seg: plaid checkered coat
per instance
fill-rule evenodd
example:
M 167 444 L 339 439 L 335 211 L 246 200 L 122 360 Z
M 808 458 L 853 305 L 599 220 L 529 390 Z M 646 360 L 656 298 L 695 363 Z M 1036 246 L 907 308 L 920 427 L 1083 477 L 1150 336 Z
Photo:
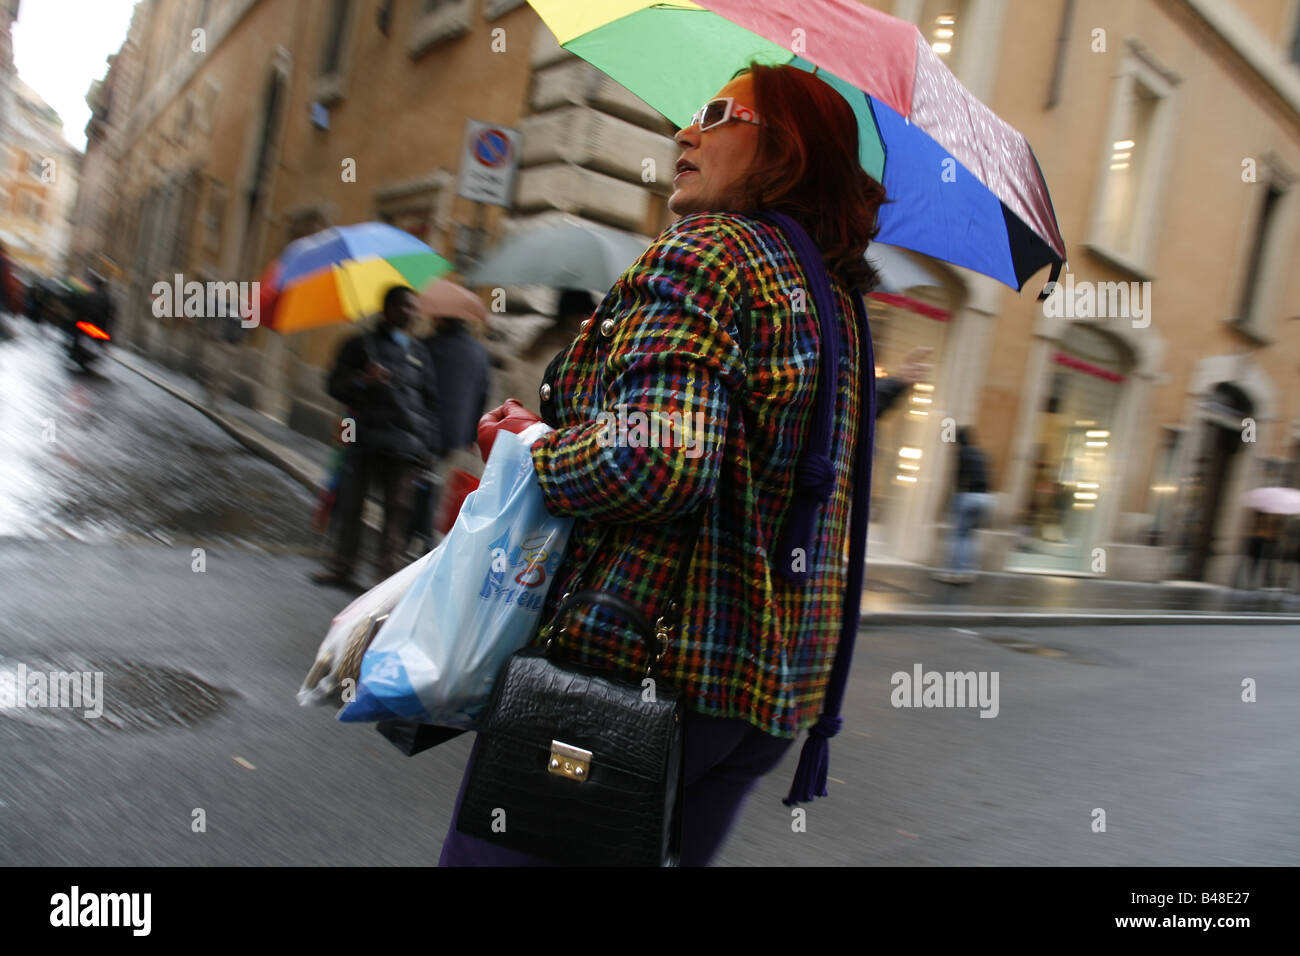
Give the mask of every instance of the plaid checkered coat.
M 700 534 L 686 587 L 682 624 L 663 660 L 663 678 L 683 689 L 689 707 L 708 716 L 740 718 L 778 737 L 791 737 L 817 720 L 841 626 L 850 502 L 860 410 L 858 328 L 845 286 L 833 279 L 842 339 L 832 456 L 838 478 L 818 524 L 814 553 L 803 556 L 810 574 L 805 584 L 791 585 L 775 573 L 776 562 L 802 559 L 776 553 L 800 455 L 809 437 L 819 369 L 819 327 L 809 283 L 780 229 L 738 214 L 698 214 L 679 219 L 622 275 L 570 346 L 549 365 L 541 394 L 556 430 L 532 445 L 532 459 L 549 511 L 578 519 L 543 613 L 546 622 L 562 594 L 584 588 L 608 589 L 644 610 L 651 623 L 664 612 L 674 568 L 693 534 Z M 572 615 L 557 643 L 565 657 L 635 676 L 645 667 L 646 648 L 618 635 L 627 626 L 611 612 L 595 608 Z M 610 537 L 579 582 L 575 577 L 605 527 Z

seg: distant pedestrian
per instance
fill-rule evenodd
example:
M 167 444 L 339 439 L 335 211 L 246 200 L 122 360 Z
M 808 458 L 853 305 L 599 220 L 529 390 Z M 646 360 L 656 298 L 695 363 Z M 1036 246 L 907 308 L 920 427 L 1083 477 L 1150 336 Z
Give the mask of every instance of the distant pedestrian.
M 1283 570 L 1285 576 L 1280 585 L 1284 587 L 1290 585 L 1296 594 L 1300 594 L 1300 517 L 1293 517 L 1290 522 L 1289 533 L 1286 539 Z
M 1254 590 L 1261 586 L 1272 587 L 1273 566 L 1277 553 L 1281 528 L 1281 517 L 1254 510 L 1249 533 L 1244 542 L 1242 555 L 1238 562 L 1232 586 L 1238 589 Z
M 410 537 L 422 539 L 427 545 L 432 543 L 432 522 L 448 466 L 473 467 L 475 461 L 481 463 L 476 448 L 478 420 L 487 410 L 490 359 L 488 351 L 471 333 L 467 322 L 459 317 L 436 317 L 437 332 L 421 341 L 434 364 L 439 390 L 440 424 L 443 448 L 436 469 L 421 478 L 426 486 L 421 494 L 418 484 Z M 470 448 L 461 461 L 451 462 L 451 456 Z
M 342 494 L 339 538 L 333 558 L 326 569 L 312 578 L 318 583 L 353 589 L 358 586 L 352 577 L 360 545 L 364 503 L 372 482 L 382 488 L 384 517 L 377 564 L 381 579 L 398 570 L 413 495 L 413 480 L 418 470 L 429 467 L 442 449 L 438 412 L 438 389 L 434 367 L 425 348 L 405 332 L 416 317 L 414 292 L 406 286 L 393 286 L 384 297 L 382 320 L 374 331 L 352 338 L 343 346 L 328 382 L 328 393 L 351 410 L 355 418 L 355 446 L 352 451 L 353 464 Z
M 968 583 L 973 580 L 977 554 L 975 531 L 985 520 L 995 501 L 990 493 L 987 460 L 983 451 L 976 446 L 973 429 L 967 426 L 957 429 L 958 461 L 952 512 L 953 529 L 949 541 L 948 573 L 938 575 L 939 579 L 952 583 Z

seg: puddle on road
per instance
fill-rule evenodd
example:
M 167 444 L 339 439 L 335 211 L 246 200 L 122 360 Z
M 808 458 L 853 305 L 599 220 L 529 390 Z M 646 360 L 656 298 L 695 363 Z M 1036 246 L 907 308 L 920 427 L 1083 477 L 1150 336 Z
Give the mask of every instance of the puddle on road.
M 136 732 L 192 727 L 204 719 L 223 710 L 232 691 L 219 689 L 185 670 L 144 662 L 89 660 L 70 655 L 60 660 L 0 658 L 0 717 L 50 729 L 64 729 L 79 725 L 102 730 Z
M 157 540 L 157 532 L 174 541 L 210 546 L 216 544 L 302 554 L 313 553 L 320 547 L 320 536 L 309 527 L 315 501 L 297 483 L 243 448 L 199 414 L 133 374 L 106 363 L 103 376 L 84 380 L 68 376 L 60 340 L 28 329 L 0 353 L 0 485 L 0 537 L 33 540 L 69 539 L 87 542 Z
M 1064 657 L 1068 656 L 1067 652 L 1058 649 L 1047 647 L 1016 637 L 1002 637 L 993 635 L 979 634 L 980 639 L 997 644 L 1015 652 L 1047 657 Z

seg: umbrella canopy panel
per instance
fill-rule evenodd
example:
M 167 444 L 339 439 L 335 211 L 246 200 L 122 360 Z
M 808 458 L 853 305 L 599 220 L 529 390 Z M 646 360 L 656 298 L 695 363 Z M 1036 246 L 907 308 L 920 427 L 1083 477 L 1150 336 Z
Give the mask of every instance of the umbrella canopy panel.
M 503 240 L 466 278 L 466 285 L 477 287 L 495 285 L 540 285 L 556 288 L 607 290 L 637 260 L 650 244 L 649 238 L 607 227 L 566 214 L 522 228 Z
M 761 4 L 748 0 L 705 0 L 704 4 L 632 0 L 529 0 L 564 48 L 586 59 L 680 126 L 687 124 L 696 109 L 751 61 L 771 65 L 787 64 L 815 72 L 849 101 L 859 123 L 859 157 L 864 168 L 884 185 L 891 200 L 879 213 L 880 241 L 909 248 L 993 277 L 1017 290 L 1044 265 L 1060 266 L 1066 252 L 1041 170 L 1026 140 L 963 87 L 930 48 L 915 26 L 850 0 L 813 0 L 799 5 Z M 798 36 L 807 59 L 786 48 Z

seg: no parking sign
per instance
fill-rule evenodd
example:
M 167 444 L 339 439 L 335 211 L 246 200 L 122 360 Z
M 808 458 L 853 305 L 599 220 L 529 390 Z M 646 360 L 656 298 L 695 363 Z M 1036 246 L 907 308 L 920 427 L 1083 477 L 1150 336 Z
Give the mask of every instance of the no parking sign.
M 520 138 L 519 131 L 498 125 L 468 120 L 460 167 L 459 195 L 470 200 L 504 206 L 510 206 L 514 178 L 518 163 Z

